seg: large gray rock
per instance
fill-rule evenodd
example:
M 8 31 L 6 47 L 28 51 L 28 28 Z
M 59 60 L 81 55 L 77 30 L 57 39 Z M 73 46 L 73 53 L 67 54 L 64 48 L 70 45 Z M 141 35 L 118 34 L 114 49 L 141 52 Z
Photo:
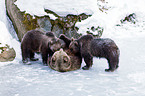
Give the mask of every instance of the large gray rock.
M 78 38 L 80 36 L 77 32 L 78 27 L 77 29 L 75 26 L 76 22 L 78 22 L 82 20 L 87 19 L 87 18 L 92 15 L 87 15 L 83 13 L 79 15 L 68 14 L 66 17 L 62 17 L 58 15 L 54 12 L 47 9 L 44 9 L 46 13 L 50 13 L 56 16 L 58 18 L 55 20 L 51 20 L 49 16 L 40 16 L 42 17 L 37 16 L 36 15 L 34 19 L 30 14 L 23 12 L 21 12 L 17 6 L 13 3 L 17 0 L 6 0 L 6 9 L 7 13 L 13 24 L 16 32 L 17 32 L 18 37 L 20 41 L 22 40 L 23 36 L 27 31 L 35 29 L 40 30 L 46 32 L 46 31 L 50 31 L 54 32 L 57 37 L 61 34 L 65 34 L 66 36 L 71 37 Z
M 15 59 L 16 55 L 16 53 L 14 49 L 9 47 L 10 46 L 6 44 L 5 46 L 1 46 L 0 47 L 0 62 L 2 62 L 13 61 Z M 1 42 L 0 44 L 1 45 Z

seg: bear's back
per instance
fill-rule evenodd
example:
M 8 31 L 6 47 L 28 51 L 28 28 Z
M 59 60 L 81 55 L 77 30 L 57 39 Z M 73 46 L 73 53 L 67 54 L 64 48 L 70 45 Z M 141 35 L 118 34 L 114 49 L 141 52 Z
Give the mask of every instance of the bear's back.
M 98 55 L 99 57 L 103 56 L 104 57 L 106 53 L 109 53 L 107 52 L 112 51 L 118 49 L 118 48 L 114 41 L 108 38 L 98 38 L 100 39 L 95 39 L 91 41 L 90 46 L 91 53 L 94 55 Z

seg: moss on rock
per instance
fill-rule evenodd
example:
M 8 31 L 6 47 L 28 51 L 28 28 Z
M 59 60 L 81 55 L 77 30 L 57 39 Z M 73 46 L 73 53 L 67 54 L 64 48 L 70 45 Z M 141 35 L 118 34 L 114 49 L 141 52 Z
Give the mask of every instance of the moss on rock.
M 24 16 L 24 20 L 21 22 L 26 26 L 26 30 L 31 30 L 35 29 L 39 27 L 37 23 L 37 18 L 34 18 L 33 20 L 33 16 L 29 15 L 31 14 L 26 13 L 22 16 Z

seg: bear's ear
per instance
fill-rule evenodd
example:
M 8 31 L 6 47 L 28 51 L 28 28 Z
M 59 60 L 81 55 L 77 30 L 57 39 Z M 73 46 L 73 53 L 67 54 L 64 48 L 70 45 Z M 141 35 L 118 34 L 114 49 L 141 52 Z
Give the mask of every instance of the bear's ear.
M 75 40 L 72 36 L 71 41 L 75 41 Z

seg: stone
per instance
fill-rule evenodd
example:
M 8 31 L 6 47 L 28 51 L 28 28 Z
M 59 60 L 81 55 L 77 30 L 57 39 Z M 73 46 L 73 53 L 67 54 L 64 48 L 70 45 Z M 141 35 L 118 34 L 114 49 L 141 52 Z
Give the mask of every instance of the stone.
M 0 47 L 0 62 L 2 62 L 13 61 L 15 59 L 16 55 L 16 53 L 14 49 L 9 47 L 10 46 L 6 44 L 5 46 L 1 46 Z M 1 45 L 1 42 L 0 44 Z
M 130 22 L 134 24 L 136 23 L 136 15 L 137 14 L 133 13 L 131 14 L 130 14 L 123 19 L 120 20 L 121 23 L 123 23 L 127 21 L 128 22 Z
M 44 9 L 44 11 L 48 14 L 53 14 L 53 15 L 58 18 L 54 20 L 50 19 L 49 15 L 41 16 L 32 16 L 28 13 L 24 12 L 21 12 L 19 8 L 13 3 L 17 1 L 15 0 L 6 0 L 6 8 L 7 14 L 12 22 L 15 30 L 18 36 L 19 40 L 20 41 L 21 41 L 25 33 L 31 30 L 37 29 L 38 30 L 46 32 L 49 31 L 53 31 L 58 38 L 60 34 L 65 34 L 66 36 L 71 37 L 77 38 L 81 35 L 77 33 L 78 28 L 75 27 L 76 22 L 81 22 L 79 21 L 84 20 L 91 16 L 92 15 L 87 15 L 84 13 L 83 13 L 79 15 L 68 14 L 68 15 L 63 17 L 58 15 L 54 12 L 48 9 Z

